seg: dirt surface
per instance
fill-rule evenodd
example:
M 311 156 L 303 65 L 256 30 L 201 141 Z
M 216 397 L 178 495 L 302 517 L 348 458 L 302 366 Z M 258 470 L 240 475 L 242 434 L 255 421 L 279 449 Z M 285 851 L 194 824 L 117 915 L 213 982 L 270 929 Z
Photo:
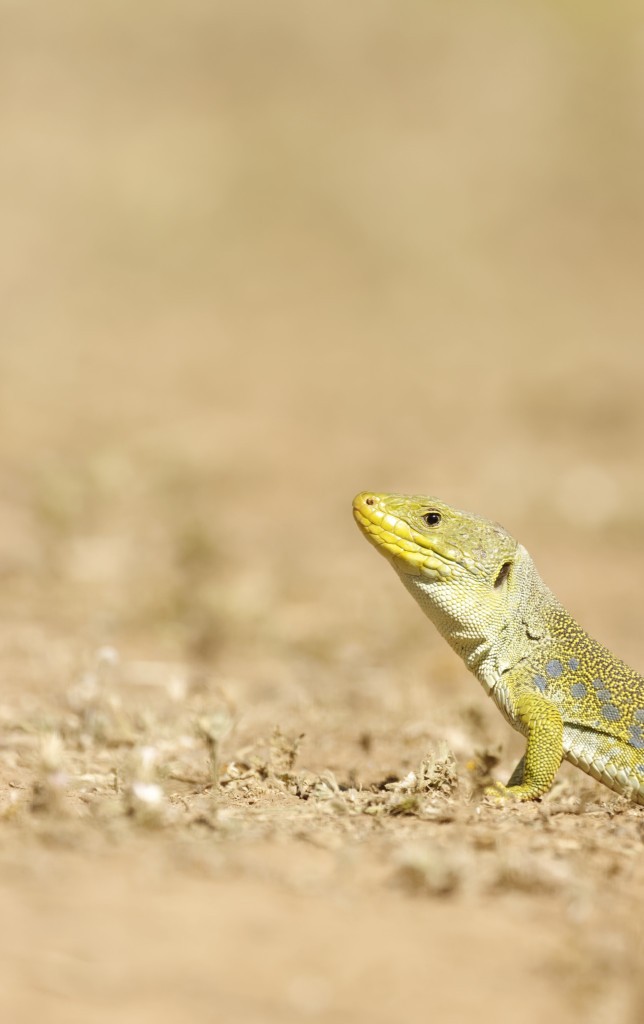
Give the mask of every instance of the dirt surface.
M 639 1022 L 644 1018 L 644 812 L 566 766 L 549 796 L 532 806 L 490 807 L 480 797 L 488 777 L 507 778 L 523 746 L 356 529 L 350 499 L 363 488 L 431 493 L 500 521 L 528 546 L 547 581 L 587 628 L 633 665 L 644 667 L 643 300 L 643 31 L 636 5 L 490 4 L 110 3 L 1 4 L 3 154 L 0 166 L 2 339 L 0 346 L 0 1019 L 14 1023 L 322 1022 Z

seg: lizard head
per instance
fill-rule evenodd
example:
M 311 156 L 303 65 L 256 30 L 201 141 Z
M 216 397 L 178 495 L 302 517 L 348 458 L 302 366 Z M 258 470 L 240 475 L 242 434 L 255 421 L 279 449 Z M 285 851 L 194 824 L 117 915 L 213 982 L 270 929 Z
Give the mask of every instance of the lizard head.
M 520 546 L 502 527 L 478 516 L 458 510 L 432 497 L 362 492 L 353 501 L 353 514 L 364 536 L 391 562 L 405 584 L 441 631 L 456 647 L 458 637 L 483 638 L 507 619 L 512 607 L 513 568 Z

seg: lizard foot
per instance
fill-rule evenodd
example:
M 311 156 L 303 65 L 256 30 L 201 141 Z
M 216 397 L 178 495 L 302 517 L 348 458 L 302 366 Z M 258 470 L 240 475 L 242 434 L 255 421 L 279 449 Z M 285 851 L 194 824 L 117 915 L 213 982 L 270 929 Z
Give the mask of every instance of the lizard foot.
M 535 787 L 523 784 L 512 786 L 507 786 L 500 782 L 496 782 L 484 790 L 484 796 L 491 802 L 498 805 L 514 800 L 519 801 L 528 801 L 536 799 L 542 795 L 542 792 Z

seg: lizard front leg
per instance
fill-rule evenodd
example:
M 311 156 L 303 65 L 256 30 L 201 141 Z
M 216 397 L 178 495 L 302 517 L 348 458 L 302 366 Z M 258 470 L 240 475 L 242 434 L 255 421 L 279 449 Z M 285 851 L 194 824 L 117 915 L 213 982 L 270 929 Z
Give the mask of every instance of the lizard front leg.
M 514 771 L 507 785 L 497 783 L 486 790 L 486 794 L 498 800 L 512 798 L 524 801 L 537 799 L 551 788 L 563 757 L 563 721 L 558 709 L 539 693 L 527 690 L 520 693 L 513 706 L 513 712 L 522 731 L 527 734 L 527 750 Z

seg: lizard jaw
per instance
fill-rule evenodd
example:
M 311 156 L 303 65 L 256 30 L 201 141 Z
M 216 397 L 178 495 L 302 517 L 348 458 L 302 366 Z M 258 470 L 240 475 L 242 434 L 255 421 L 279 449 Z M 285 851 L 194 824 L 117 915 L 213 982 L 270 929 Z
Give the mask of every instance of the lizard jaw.
M 383 508 L 383 496 L 367 492 L 360 492 L 353 501 L 353 513 L 355 521 L 367 539 L 384 556 L 391 561 L 399 572 L 409 575 L 424 575 L 431 579 L 448 578 L 452 575 L 452 568 L 432 547 L 427 538 L 413 529 L 402 519 Z

